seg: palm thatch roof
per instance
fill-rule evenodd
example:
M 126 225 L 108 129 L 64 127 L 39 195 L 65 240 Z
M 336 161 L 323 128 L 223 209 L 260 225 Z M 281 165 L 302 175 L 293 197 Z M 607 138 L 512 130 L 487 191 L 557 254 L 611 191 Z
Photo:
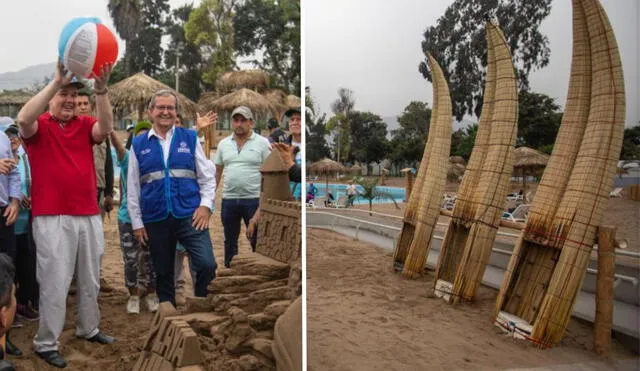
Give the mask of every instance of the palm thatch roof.
M 298 97 L 294 95 L 289 95 L 285 98 L 284 102 L 288 109 L 289 108 L 294 108 L 301 107 L 301 99 Z
M 288 109 L 284 102 L 286 97 L 286 93 L 279 89 L 271 89 L 262 94 L 263 96 L 272 103 L 277 110 L 278 113 L 277 118 L 281 118 L 282 114 Z
M 6 91 L 1 93 L 0 94 L 0 105 L 23 105 L 34 95 L 28 92 L 22 91 Z
M 463 175 L 466 169 L 465 165 L 459 163 L 455 163 L 450 161 L 449 164 L 447 171 L 447 175 L 446 176 L 448 181 L 458 181 Z
M 527 147 L 519 147 L 515 149 L 515 158 L 514 169 L 531 168 L 541 168 L 546 167 L 550 156 L 531 148 Z
M 140 119 L 151 98 L 157 91 L 167 89 L 176 92 L 171 88 L 163 83 L 152 78 L 142 72 L 140 72 L 129 77 L 109 87 L 109 98 L 112 105 L 116 110 L 125 110 L 133 106 L 137 108 Z M 179 100 L 179 104 L 182 114 L 188 116 L 195 117 L 197 105 L 184 95 L 177 93 Z
M 266 72 L 256 69 L 251 70 L 246 70 L 232 71 L 224 73 L 216 80 L 216 90 L 222 93 L 229 93 L 235 90 L 245 88 L 257 91 L 262 91 L 267 87 L 269 78 Z
M 355 164 L 348 169 L 350 170 L 348 171 L 355 172 L 362 170 L 362 167 L 356 164 Z
M 452 156 L 449 158 L 449 162 L 455 164 L 460 164 L 464 166 L 468 165 L 467 164 L 463 157 L 459 156 Z
M 339 172 L 343 172 L 347 169 L 341 164 L 328 158 L 324 158 L 324 159 L 316 162 L 312 164 L 309 168 L 309 172 L 314 174 L 321 175 L 328 175 L 333 174 Z
M 270 101 L 260 94 L 254 91 L 244 88 L 243 88 L 218 98 L 214 99 L 203 97 L 199 102 L 200 108 L 207 111 L 214 110 L 219 113 L 224 112 L 230 112 L 238 106 L 246 106 L 250 108 L 254 114 L 272 115 L 277 116 L 278 110 Z

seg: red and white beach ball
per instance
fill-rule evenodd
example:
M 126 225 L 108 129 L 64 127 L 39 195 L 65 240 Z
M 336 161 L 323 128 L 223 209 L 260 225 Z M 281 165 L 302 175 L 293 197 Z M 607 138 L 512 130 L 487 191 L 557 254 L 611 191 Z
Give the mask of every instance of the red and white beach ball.
M 93 71 L 97 76 L 101 66 L 108 63 L 115 63 L 118 55 L 118 45 L 115 35 L 97 18 L 75 18 L 65 25 L 60 35 L 58 49 L 60 59 L 66 68 L 76 75 L 82 77 L 89 77 Z

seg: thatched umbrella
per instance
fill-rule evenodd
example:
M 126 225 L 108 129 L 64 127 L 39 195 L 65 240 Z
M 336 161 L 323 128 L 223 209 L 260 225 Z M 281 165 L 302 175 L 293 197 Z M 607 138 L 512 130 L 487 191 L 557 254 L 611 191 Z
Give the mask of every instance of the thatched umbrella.
M 173 89 L 159 81 L 152 78 L 142 72 L 140 72 L 109 87 L 109 98 L 112 105 L 115 110 L 123 110 L 128 109 L 132 106 L 136 107 L 138 111 L 138 120 L 142 120 L 144 112 L 151 98 L 157 91 L 166 89 L 171 90 L 178 95 L 180 109 L 184 116 L 188 116 L 195 119 L 196 113 L 196 104 L 184 95 L 177 93 Z
M 520 169 L 523 179 L 523 198 L 526 202 L 526 177 L 527 173 L 532 173 L 545 168 L 549 160 L 550 156 L 529 147 L 519 147 L 515 149 L 515 155 L 514 172 Z
M 289 108 L 296 108 L 301 106 L 301 99 L 298 97 L 294 95 L 289 95 L 285 98 L 284 102 L 288 109 Z
M 449 162 L 455 164 L 460 164 L 466 167 L 467 163 L 462 156 L 452 156 L 449 158 Z
M 6 91 L 1 93 L 0 94 L 0 105 L 24 105 L 34 94 L 28 92 L 22 91 Z
M 243 88 L 218 98 L 209 100 L 203 99 L 199 100 L 200 108 L 206 110 L 204 111 L 214 110 L 219 114 L 226 112 L 230 112 L 238 106 L 246 106 L 251 109 L 254 114 L 265 115 L 277 115 L 277 110 L 272 103 L 259 93 L 245 88 Z
M 353 166 L 349 168 L 349 171 L 353 173 L 359 174 L 360 173 L 362 169 L 360 165 L 354 164 Z
M 277 110 L 278 110 L 277 119 L 280 120 L 285 111 L 289 108 L 284 103 L 286 97 L 286 93 L 279 89 L 271 89 L 262 94 L 263 96 L 272 103 Z
M 224 94 L 240 89 L 245 88 L 256 91 L 262 91 L 267 87 L 269 78 L 266 72 L 256 69 L 252 69 L 250 70 L 244 70 L 232 71 L 224 73 L 216 79 L 216 90 Z
M 450 181 L 459 181 L 459 180 L 463 175 L 466 169 L 464 165 L 459 163 L 455 163 L 450 161 L 449 166 L 447 170 L 447 180 Z
M 329 176 L 339 172 L 345 171 L 345 167 L 341 164 L 328 158 L 323 159 L 312 164 L 309 168 L 309 172 L 318 175 L 326 175 L 326 186 L 325 190 L 328 194 L 329 186 L 328 188 L 329 180 Z
M 28 92 L 22 91 L 10 91 L 0 93 L 0 107 L 4 106 L 8 107 L 8 115 L 12 116 L 20 110 L 20 109 L 34 94 Z

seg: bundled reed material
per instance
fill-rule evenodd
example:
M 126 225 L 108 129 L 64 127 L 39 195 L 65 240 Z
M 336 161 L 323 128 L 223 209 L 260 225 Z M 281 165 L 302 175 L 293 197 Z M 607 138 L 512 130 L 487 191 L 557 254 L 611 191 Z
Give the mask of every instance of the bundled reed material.
M 428 142 L 429 152 L 428 164 L 423 182 L 420 189 L 420 196 L 416 218 L 415 230 L 403 268 L 403 276 L 410 278 L 418 276 L 424 268 L 431 241 L 440 213 L 440 206 L 445 185 L 448 166 L 448 159 L 450 151 L 451 137 L 452 108 L 448 85 L 441 69 L 437 62 L 431 55 L 427 54 L 428 63 L 433 75 L 435 104 L 434 109 L 435 115 L 431 125 Z
M 574 46 L 571 78 L 565 115 L 556 144 L 533 207 L 534 212 L 514 252 L 496 306 L 496 321 L 503 324 L 504 313 L 517 315 L 532 326 L 526 338 L 544 347 L 559 342 L 563 337 L 585 273 L 596 234 L 612 184 L 621 145 L 624 126 L 625 102 L 622 69 L 616 40 L 605 12 L 597 0 L 573 0 Z M 587 122 L 584 129 L 580 128 L 580 121 Z M 575 151 L 574 165 L 570 161 Z
M 473 192 L 470 198 L 467 193 L 463 204 L 455 206 L 452 220 L 441 250 L 441 256 L 436 274 L 436 295 L 450 296 L 453 303 L 463 300 L 472 300 L 479 285 L 490 256 L 502 213 L 514 162 L 514 147 L 517 131 L 518 107 L 517 82 L 508 45 L 501 31 L 495 24 L 488 22 L 487 30 L 490 58 L 493 58 L 495 78 L 492 84 L 488 81 L 487 91 L 493 86 L 493 98 L 490 107 L 490 116 L 485 121 L 490 131 L 482 150 L 483 160 L 473 175 L 473 184 L 467 180 L 465 192 Z M 470 166 L 474 160 L 472 155 Z
M 411 245 L 414 237 L 418 213 L 422 199 L 421 193 L 431 156 L 431 149 L 433 146 L 432 138 L 435 137 L 435 122 L 434 118 L 438 117 L 438 100 L 437 87 L 438 81 L 434 77 L 432 84 L 434 92 L 433 98 L 434 100 L 427 140 L 417 175 L 413 183 L 411 194 L 409 196 L 408 202 L 403 221 L 403 225 L 398 242 L 395 248 L 393 262 L 396 269 L 403 266 L 407 257 Z
M 562 251 L 533 330 L 532 338 L 541 339 L 543 343 L 556 343 L 561 340 L 568 324 L 574 303 L 583 280 L 596 235 L 598 225 L 601 223 L 608 196 L 612 188 L 623 137 L 625 114 L 625 104 L 624 81 L 620 57 L 614 33 L 604 10 L 598 0 L 583 0 L 591 45 L 592 57 L 592 83 L 590 109 L 587 126 L 567 188 L 553 222 L 553 229 L 556 233 L 553 240 L 555 247 L 561 247 Z
M 530 325 L 536 317 L 560 251 L 545 248 L 546 236 L 552 235 L 552 223 L 557 207 L 560 203 L 570 177 L 586 126 L 589 110 L 589 104 L 591 93 L 591 52 L 585 14 L 580 0 L 573 0 L 573 53 L 568 93 L 561 125 L 555 142 L 554 149 L 543 175 L 535 198 L 530 210 L 526 226 L 513 251 L 497 300 L 495 318 L 502 311 L 518 316 Z
M 436 276 L 449 283 L 453 282 L 468 229 L 467 223 L 474 216 L 471 212 L 473 197 L 479 179 L 486 154 L 489 137 L 491 133 L 490 121 L 492 117 L 495 95 L 495 80 L 496 70 L 493 38 L 486 34 L 488 48 L 487 71 L 484 93 L 482 111 L 473 149 L 461 183 L 458 191 L 452 217 L 444 237 L 436 270 Z

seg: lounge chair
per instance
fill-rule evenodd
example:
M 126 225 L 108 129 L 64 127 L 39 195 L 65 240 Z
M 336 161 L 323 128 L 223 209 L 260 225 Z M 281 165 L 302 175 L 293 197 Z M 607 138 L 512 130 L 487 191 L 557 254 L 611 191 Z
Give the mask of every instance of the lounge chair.
M 609 197 L 613 197 L 618 198 L 622 197 L 622 195 L 621 193 L 623 189 L 622 187 L 618 187 L 616 188 L 610 192 Z

